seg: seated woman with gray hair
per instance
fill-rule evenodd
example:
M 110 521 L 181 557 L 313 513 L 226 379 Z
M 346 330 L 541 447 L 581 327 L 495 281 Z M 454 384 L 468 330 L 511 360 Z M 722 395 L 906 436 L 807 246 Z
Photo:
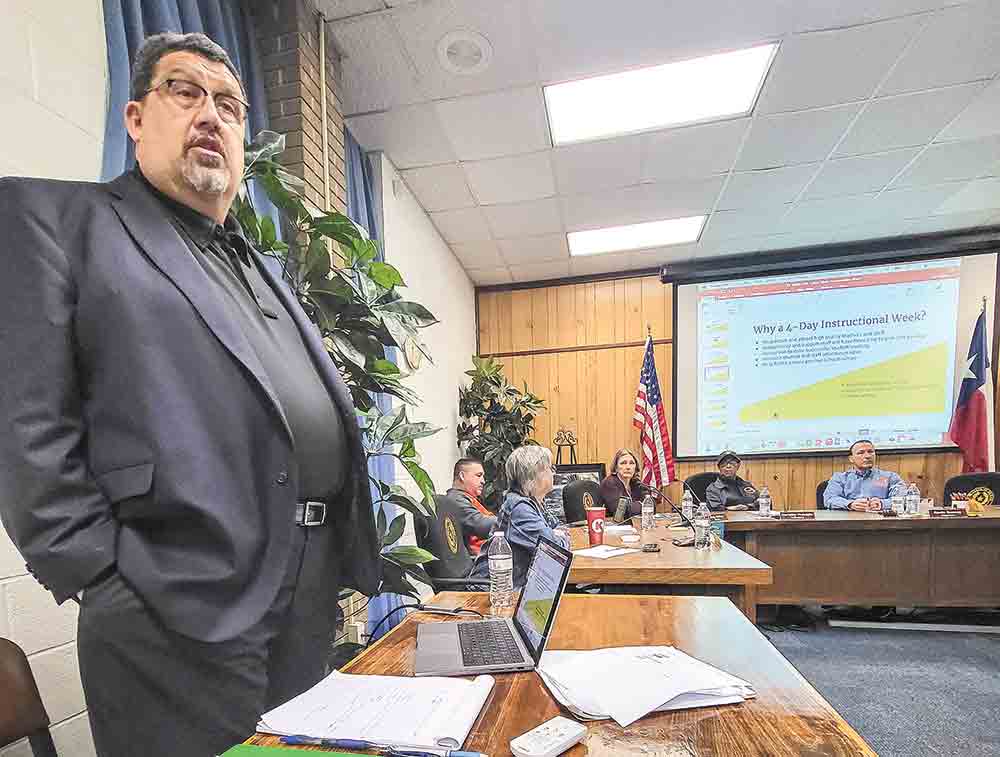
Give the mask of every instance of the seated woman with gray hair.
M 556 520 L 547 515 L 541 504 L 543 499 L 553 488 L 553 469 L 551 452 L 547 448 L 535 445 L 526 445 L 514 450 L 508 458 L 505 468 L 510 488 L 506 493 L 490 537 L 501 532 L 505 535 L 513 554 L 513 586 L 518 589 L 524 585 L 528 566 L 538 540 L 542 536 L 565 547 L 569 548 L 569 537 L 563 530 L 557 530 L 558 524 Z M 489 578 L 488 562 L 489 540 L 483 546 L 470 574 L 472 578 Z

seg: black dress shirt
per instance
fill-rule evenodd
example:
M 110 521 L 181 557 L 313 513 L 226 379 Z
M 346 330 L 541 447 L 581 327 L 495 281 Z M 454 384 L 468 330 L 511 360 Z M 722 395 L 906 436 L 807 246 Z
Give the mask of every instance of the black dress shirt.
M 231 317 L 240 327 L 270 380 L 291 429 L 299 472 L 299 499 L 332 500 L 339 494 L 345 480 L 347 447 L 341 418 L 311 359 L 296 325 L 256 268 L 259 263 L 235 218 L 230 214 L 224 226 L 157 191 L 136 167 L 136 174 L 163 204 L 174 226 L 228 307 Z

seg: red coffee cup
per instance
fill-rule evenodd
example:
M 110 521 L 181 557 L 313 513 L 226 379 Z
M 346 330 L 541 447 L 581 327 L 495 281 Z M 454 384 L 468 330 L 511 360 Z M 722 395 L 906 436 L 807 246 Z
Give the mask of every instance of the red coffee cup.
M 606 507 L 592 507 L 586 508 L 587 521 L 589 540 L 591 546 L 603 545 L 604 541 L 604 524 L 606 516 Z

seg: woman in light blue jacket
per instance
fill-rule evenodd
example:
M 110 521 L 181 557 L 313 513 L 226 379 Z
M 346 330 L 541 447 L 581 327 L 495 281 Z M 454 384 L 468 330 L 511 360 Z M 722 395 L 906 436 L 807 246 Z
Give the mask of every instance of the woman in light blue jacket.
M 546 514 L 541 504 L 543 499 L 553 489 L 553 469 L 551 452 L 547 448 L 535 445 L 525 445 L 513 451 L 506 462 L 506 472 L 510 487 L 506 494 L 490 538 L 498 532 L 504 533 L 513 553 L 513 584 L 516 589 L 522 587 L 525 581 L 527 569 L 539 537 L 544 537 L 567 548 L 570 539 L 564 530 L 557 530 L 558 522 Z M 470 575 L 474 578 L 489 578 L 488 560 L 489 540 L 483 546 Z

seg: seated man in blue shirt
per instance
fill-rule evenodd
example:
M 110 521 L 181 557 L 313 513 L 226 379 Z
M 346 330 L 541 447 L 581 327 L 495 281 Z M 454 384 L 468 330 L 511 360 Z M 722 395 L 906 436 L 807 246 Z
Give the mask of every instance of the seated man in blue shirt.
M 898 474 L 882 470 L 874 466 L 876 454 L 873 443 L 868 440 L 859 440 L 851 444 L 849 458 L 853 467 L 847 471 L 834 474 L 830 479 L 824 494 L 824 503 L 828 509 L 859 511 L 886 511 L 890 509 L 890 499 L 895 490 L 904 489 L 906 484 Z

